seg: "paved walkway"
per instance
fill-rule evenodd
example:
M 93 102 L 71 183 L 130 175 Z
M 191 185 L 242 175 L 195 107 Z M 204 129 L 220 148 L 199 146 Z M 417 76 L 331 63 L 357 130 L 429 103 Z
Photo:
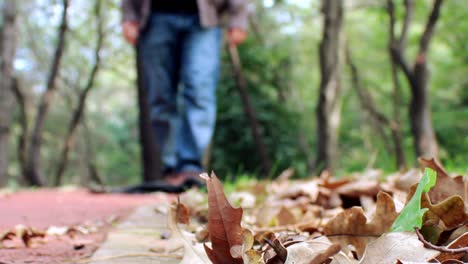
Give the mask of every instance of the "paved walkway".
M 44 230 L 51 226 L 61 226 L 72 227 L 85 224 L 98 227 L 98 231 L 87 235 L 80 235 L 76 237 L 64 236 L 47 236 L 47 240 L 30 247 L 25 247 L 21 240 L 6 241 L 10 247 L 2 248 L 0 243 L 0 263 L 32 263 L 36 264 L 73 263 L 80 259 L 85 259 L 95 252 L 95 256 L 112 256 L 133 253 L 150 253 L 148 250 L 155 239 L 159 237 L 165 226 L 166 218 L 156 214 L 152 207 L 158 204 L 166 204 L 173 200 L 175 196 L 164 194 L 129 195 L 115 194 L 93 194 L 83 190 L 41 190 L 24 191 L 8 194 L 0 193 L 0 234 L 9 230 L 14 230 L 16 225 L 22 225 L 40 230 Z M 153 259 L 149 262 L 144 258 L 130 260 L 126 259 L 95 263 L 176 263 L 166 259 L 159 262 Z M 118 219 L 124 219 L 115 227 L 110 225 L 110 219 Z M 85 246 L 76 249 L 77 243 Z
M 126 220 L 122 222 L 108 234 L 107 239 L 95 253 L 89 263 L 98 264 L 118 264 L 122 263 L 149 264 L 178 264 L 180 260 L 168 258 L 145 256 L 137 256 L 138 254 L 145 255 L 151 254 L 150 248 L 154 248 L 161 236 L 167 232 L 167 216 L 160 213 L 156 213 L 155 206 L 141 206 L 134 211 Z M 92 261 L 94 259 L 97 261 Z

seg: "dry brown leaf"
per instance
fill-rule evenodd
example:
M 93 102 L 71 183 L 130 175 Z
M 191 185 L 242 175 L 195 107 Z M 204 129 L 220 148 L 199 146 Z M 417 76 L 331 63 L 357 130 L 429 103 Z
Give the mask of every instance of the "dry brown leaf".
M 448 229 L 452 229 L 468 222 L 468 215 L 465 210 L 465 204 L 462 198 L 458 195 L 454 195 L 437 204 L 433 205 L 429 199 L 428 193 L 422 195 L 421 206 L 423 208 L 428 208 L 429 210 L 425 213 L 423 221 L 426 222 L 438 223 L 440 219 L 443 223 L 444 230 Z
M 444 200 L 453 195 L 460 195 L 464 199 L 465 203 L 468 203 L 467 198 L 468 200 L 468 182 L 464 182 L 463 176 L 452 177 L 448 175 L 444 168 L 440 164 L 437 160 L 433 159 L 427 160 L 419 157 L 419 162 L 423 170 L 427 167 L 432 169 L 437 172 L 437 178 L 436 185 L 429 191 L 429 195 L 432 203 L 438 203 Z
M 336 189 L 336 192 L 342 195 L 349 197 L 359 197 L 363 195 L 365 195 L 375 197 L 381 189 L 379 182 L 375 180 L 371 181 L 365 180 L 360 180 L 356 181 L 350 182 L 347 184 L 343 185 L 340 187 Z
M 454 249 L 459 248 L 468 247 L 468 232 L 467 232 L 451 243 L 448 246 L 449 249 Z M 435 259 L 440 262 L 441 262 L 452 259 L 459 259 L 466 255 L 465 253 L 453 253 L 443 252 Z
M 182 224 L 189 224 L 191 215 L 190 210 L 187 206 L 182 203 L 178 202 L 176 206 L 176 222 Z
M 419 262 L 426 261 L 433 258 L 439 254 L 439 252 L 431 249 L 424 248 L 424 246 L 418 239 L 414 232 L 409 233 L 403 232 L 395 232 L 393 233 L 386 233 L 378 239 L 372 242 L 367 246 L 366 251 L 360 263 L 361 264 L 393 264 L 397 262 L 397 260 Z
M 334 247 L 331 249 L 336 249 L 336 246 L 332 243 L 325 237 L 320 237 L 320 238 L 308 241 L 297 243 L 287 247 L 288 255 L 285 264 L 308 264 L 316 258 L 322 255 L 330 249 L 330 247 Z M 339 253 L 341 257 L 339 264 L 350 264 L 354 262 L 341 253 Z
M 293 225 L 297 223 L 296 218 L 292 212 L 287 208 L 283 207 L 282 206 L 277 216 L 279 225 Z
M 21 239 L 26 247 L 31 247 L 34 239 L 37 238 L 43 239 L 46 235 L 45 232 L 40 231 L 35 229 L 31 227 L 27 227 L 23 225 L 17 225 L 15 228 L 16 236 Z
M 184 255 L 182 260 L 179 264 L 206 264 L 210 263 L 210 262 L 207 256 L 200 245 L 196 246 L 193 245 L 192 241 L 189 241 L 182 233 L 177 224 L 177 206 L 170 206 L 168 214 L 168 226 L 172 233 L 173 238 L 179 240 L 183 242 L 184 250 Z
M 362 207 L 354 207 L 344 211 L 336 216 L 334 219 L 330 220 L 324 228 L 324 235 L 346 235 L 379 236 L 384 233 L 387 232 L 393 223 L 397 215 L 392 197 L 388 193 L 380 192 L 377 196 L 376 210 L 371 220 L 368 222 Z
M 264 263 L 263 258 L 263 254 L 260 252 L 252 249 L 252 248 L 254 244 L 254 237 L 251 231 L 246 229 L 244 229 L 242 234 L 243 244 L 241 245 L 236 245 L 232 247 L 231 247 L 230 251 L 231 255 L 235 258 L 242 258 L 244 264 L 262 264 Z
M 200 175 L 206 180 L 208 193 L 208 203 L 209 207 L 208 214 L 208 228 L 212 245 L 211 249 L 205 245 L 205 249 L 210 259 L 214 264 L 237 263 L 242 264 L 242 258 L 233 258 L 230 253 L 231 246 L 242 245 L 242 236 L 243 230 L 240 224 L 241 222 L 243 212 L 242 208 L 233 208 L 229 203 L 224 193 L 222 184 L 213 172 L 210 177 L 207 173 Z

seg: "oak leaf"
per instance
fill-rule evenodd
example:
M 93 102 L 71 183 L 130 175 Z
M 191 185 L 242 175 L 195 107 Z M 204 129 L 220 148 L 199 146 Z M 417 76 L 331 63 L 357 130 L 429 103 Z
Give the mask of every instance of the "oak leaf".
M 463 199 L 458 195 L 454 195 L 441 202 L 436 204 L 432 204 L 427 194 L 423 194 L 421 202 L 421 207 L 429 209 L 424 216 L 424 222 L 430 221 L 434 223 L 440 222 L 439 220 L 443 222 L 443 227 L 446 229 L 452 229 L 468 222 L 468 214 L 465 210 L 465 205 Z
M 205 250 L 209 258 L 214 264 L 237 263 L 243 263 L 242 258 L 236 258 L 232 257 L 230 251 L 233 246 L 241 246 L 243 243 L 243 238 L 242 236 L 243 230 L 240 224 L 241 222 L 243 212 L 242 208 L 233 208 L 228 201 L 225 194 L 221 183 L 213 172 L 210 177 L 205 173 L 200 176 L 206 180 L 208 195 L 208 203 L 209 207 L 208 212 L 208 226 L 209 234 L 212 245 L 211 249 L 205 245 Z
M 392 197 L 388 194 L 384 192 L 380 192 L 377 196 L 376 210 L 371 220 L 368 222 L 362 207 L 353 207 L 344 211 L 328 222 L 325 227 L 324 230 L 325 235 L 377 235 L 379 236 L 387 231 L 395 219 L 397 215 Z
M 437 160 L 433 159 L 427 160 L 419 157 L 419 162 L 423 170 L 428 167 L 436 171 L 437 173 L 437 182 L 436 184 L 429 193 L 430 198 L 432 203 L 438 203 L 448 198 L 453 195 L 460 195 L 464 200 L 466 205 L 468 202 L 468 180 L 464 180 L 463 176 L 459 176 L 453 177 L 449 176 L 445 170 L 440 164 Z
M 435 250 L 425 248 L 423 244 L 418 239 L 414 232 L 394 232 L 390 233 L 386 233 L 378 239 L 370 243 L 367 247 L 363 257 L 360 262 L 360 264 L 373 264 L 377 263 L 382 264 L 393 264 L 397 262 L 397 260 L 406 261 L 421 262 L 426 261 L 438 255 L 440 253 Z
M 361 207 L 353 207 L 342 212 L 328 222 L 324 228 L 324 234 L 329 236 L 332 241 L 336 243 L 340 243 L 344 252 L 347 253 L 350 251 L 348 245 L 352 245 L 358 257 L 361 257 L 364 253 L 367 244 L 375 239 L 379 236 L 388 231 L 393 222 L 396 218 L 397 214 L 393 200 L 391 196 L 384 192 L 380 192 L 377 196 L 377 202 L 374 214 L 370 221 L 366 218 L 365 213 Z

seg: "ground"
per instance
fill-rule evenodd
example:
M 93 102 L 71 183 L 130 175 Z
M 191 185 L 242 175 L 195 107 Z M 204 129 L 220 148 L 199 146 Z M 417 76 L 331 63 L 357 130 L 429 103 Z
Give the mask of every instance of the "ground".
M 157 204 L 174 198 L 163 194 L 128 195 L 120 194 L 93 194 L 83 190 L 66 191 L 62 190 L 35 190 L 31 191 L 24 191 L 8 194 L 1 194 L 0 199 L 0 234 L 8 230 L 14 230 L 18 224 L 44 231 L 51 226 L 66 227 L 72 227 L 84 225 L 90 230 L 96 228 L 96 232 L 86 235 L 81 234 L 74 237 L 66 236 L 47 236 L 46 241 L 35 242 L 31 248 L 27 248 L 18 240 L 9 241 L 5 244 L 14 247 L 0 249 L 0 263 L 61 263 L 86 257 L 91 255 L 103 241 L 113 222 L 118 219 L 123 220 L 134 208 L 143 205 Z

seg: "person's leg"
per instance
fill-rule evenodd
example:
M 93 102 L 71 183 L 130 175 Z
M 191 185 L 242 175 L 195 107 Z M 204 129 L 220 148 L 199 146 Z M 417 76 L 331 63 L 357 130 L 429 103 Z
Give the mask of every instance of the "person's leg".
M 222 38 L 222 32 L 220 28 L 211 28 L 205 29 L 200 26 L 198 18 L 194 16 L 191 21 L 191 25 L 183 40 L 182 51 L 181 79 L 183 86 L 182 94 L 183 102 L 183 108 L 181 114 L 181 126 L 177 134 L 176 141 L 176 153 L 179 161 L 177 166 L 178 172 L 196 171 L 202 171 L 201 163 L 202 157 L 211 140 L 214 131 L 216 114 L 216 88 L 218 79 L 220 63 L 220 53 Z
M 151 121 L 157 142 L 160 147 L 160 151 L 165 173 L 175 168 L 176 164 L 174 136 L 178 124 L 177 97 L 177 88 L 179 80 L 180 64 L 180 31 L 176 21 L 173 16 L 162 14 L 153 14 L 149 22 L 148 27 L 142 34 L 139 40 L 138 46 L 143 80 L 147 93 L 150 110 Z

